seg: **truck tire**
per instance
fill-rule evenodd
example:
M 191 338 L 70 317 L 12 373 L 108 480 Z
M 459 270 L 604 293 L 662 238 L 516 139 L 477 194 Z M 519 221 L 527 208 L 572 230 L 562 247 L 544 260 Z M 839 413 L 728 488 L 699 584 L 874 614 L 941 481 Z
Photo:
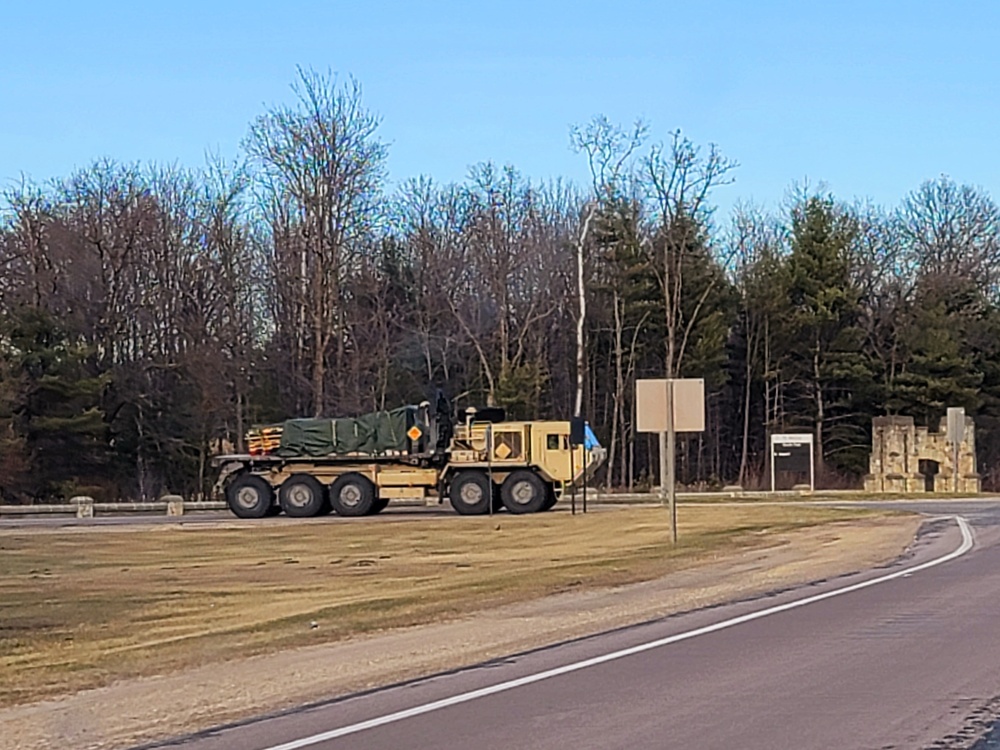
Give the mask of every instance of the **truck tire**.
M 367 477 L 355 472 L 342 475 L 329 488 L 329 499 L 334 511 L 339 515 L 347 517 L 355 517 L 369 515 L 373 510 L 376 500 L 376 492 L 374 484 Z
M 258 519 L 270 514 L 274 498 L 274 493 L 270 484 L 261 476 L 248 473 L 242 473 L 233 479 L 226 488 L 226 499 L 231 512 L 239 518 L 252 519 Z
M 278 491 L 279 506 L 288 517 L 311 517 L 320 514 L 326 502 L 325 490 L 322 484 L 314 477 L 308 474 L 298 473 L 293 475 L 282 483 Z
M 489 512 L 493 494 L 492 482 L 486 474 L 480 471 L 469 470 L 458 473 L 451 482 L 449 493 L 450 502 L 454 510 L 461 515 L 482 515 Z
M 534 472 L 529 470 L 518 470 L 513 472 L 506 478 L 501 487 L 501 497 L 504 505 L 510 513 L 515 514 L 535 513 L 542 511 L 548 498 L 546 483 Z

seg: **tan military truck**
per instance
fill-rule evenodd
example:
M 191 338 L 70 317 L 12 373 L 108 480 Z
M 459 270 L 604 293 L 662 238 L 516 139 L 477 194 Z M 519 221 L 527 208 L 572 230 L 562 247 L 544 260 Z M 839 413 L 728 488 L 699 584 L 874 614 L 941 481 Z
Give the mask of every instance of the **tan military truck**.
M 379 514 L 394 499 L 429 498 L 448 499 L 456 512 L 465 515 L 485 514 L 503 508 L 516 515 L 550 510 L 567 490 L 593 474 L 606 455 L 587 426 L 582 444 L 570 447 L 571 421 L 504 421 L 500 409 L 468 410 L 463 421 L 456 423 L 439 407 L 433 412 L 426 403 L 354 418 L 289 420 L 280 425 L 257 428 L 248 433 L 249 454 L 216 456 L 213 462 L 219 469 L 218 489 L 222 491 L 232 512 L 242 518 L 259 518 L 281 512 L 303 518 L 333 512 L 347 517 Z

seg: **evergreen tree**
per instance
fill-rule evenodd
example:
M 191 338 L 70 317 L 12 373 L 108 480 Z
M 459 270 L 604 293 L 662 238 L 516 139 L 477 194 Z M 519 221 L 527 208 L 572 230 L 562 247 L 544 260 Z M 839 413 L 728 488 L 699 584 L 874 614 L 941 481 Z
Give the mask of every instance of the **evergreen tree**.
M 865 403 L 870 396 L 873 371 L 870 361 L 862 350 L 863 332 L 860 326 L 860 293 L 853 281 L 851 249 L 854 238 L 854 229 L 849 215 L 829 198 L 812 196 L 795 206 L 792 213 L 791 252 L 787 264 L 787 291 L 791 312 L 782 333 L 786 348 L 791 417 L 798 423 L 812 428 L 815 436 L 817 473 L 823 477 L 827 457 L 837 470 L 858 473 L 863 469 L 868 447 L 867 433 L 870 416 Z
M 975 412 L 979 402 L 978 391 L 983 381 L 983 373 L 976 368 L 971 352 L 964 349 L 962 331 L 966 326 L 960 315 L 949 309 L 945 301 L 924 299 L 914 304 L 907 328 L 903 332 L 903 346 L 907 355 L 902 371 L 897 377 L 888 404 L 890 410 L 913 416 L 918 423 L 936 430 L 947 408 L 953 406 L 964 406 L 970 414 Z
M 975 412 L 976 440 L 980 472 L 983 476 L 984 486 L 995 487 L 1000 479 L 1000 308 L 985 299 L 977 314 L 971 321 L 965 338 L 969 345 L 973 371 L 982 375 L 978 388 L 978 404 Z
M 67 498 L 77 492 L 93 493 L 99 489 L 101 477 L 107 467 L 108 451 L 108 431 L 100 404 L 108 378 L 93 375 L 88 366 L 89 349 L 79 344 L 46 313 L 36 308 L 22 308 L 9 315 L 3 324 L 7 331 L 6 366 L 8 376 L 4 381 L 19 383 L 18 393 L 7 395 L 9 419 L 7 440 L 22 446 L 30 462 L 31 472 L 23 477 L 15 491 L 35 498 L 58 497 Z
M 635 452 L 641 452 L 640 461 L 644 461 L 645 443 L 637 440 L 632 430 L 634 380 L 638 377 L 662 377 L 662 348 L 665 335 L 661 296 L 656 276 L 649 264 L 648 256 L 641 248 L 641 209 L 637 202 L 621 198 L 606 201 L 596 219 L 591 237 L 594 247 L 592 254 L 594 268 L 591 286 L 594 302 L 589 309 L 591 331 L 588 336 L 593 352 L 592 378 L 607 402 L 596 428 L 609 449 L 608 476 L 611 483 L 617 482 L 624 486 L 630 485 L 632 478 L 629 467 L 636 462 Z
M 5 331 L 0 330 L 0 501 L 18 501 L 24 499 L 23 490 L 30 466 L 26 443 L 23 435 L 18 432 L 17 427 L 15 409 L 19 406 L 23 391 L 23 377 L 13 366 L 13 353 L 10 341 Z

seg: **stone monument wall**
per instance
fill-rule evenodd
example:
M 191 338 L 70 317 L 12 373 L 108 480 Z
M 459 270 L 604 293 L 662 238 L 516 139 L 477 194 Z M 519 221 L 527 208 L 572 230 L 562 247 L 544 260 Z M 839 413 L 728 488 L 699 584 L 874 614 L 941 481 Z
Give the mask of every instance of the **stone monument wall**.
M 873 418 L 870 472 L 865 478 L 865 490 L 869 492 L 917 492 L 926 491 L 938 493 L 955 492 L 972 494 L 980 491 L 981 483 L 976 464 L 974 419 L 966 416 L 963 442 L 959 444 L 958 465 L 958 481 L 956 490 L 954 447 L 947 439 L 947 422 L 943 418 L 937 432 L 930 432 L 927 427 L 916 427 L 912 417 L 895 416 Z

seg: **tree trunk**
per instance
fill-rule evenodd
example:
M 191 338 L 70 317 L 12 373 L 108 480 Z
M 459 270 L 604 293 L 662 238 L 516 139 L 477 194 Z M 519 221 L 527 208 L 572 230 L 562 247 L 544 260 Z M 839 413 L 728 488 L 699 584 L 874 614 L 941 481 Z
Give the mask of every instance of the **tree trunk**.
M 821 478 L 825 476 L 823 433 L 825 416 L 825 405 L 823 395 L 823 387 L 820 378 L 820 359 L 818 350 L 814 353 L 813 362 L 813 367 L 816 410 L 815 427 L 815 474 Z
M 577 278 L 578 316 L 576 330 L 576 395 L 574 415 L 580 417 L 583 404 L 586 360 L 585 339 L 586 295 L 584 265 L 585 245 L 589 227 L 594 215 L 595 207 L 591 203 L 588 210 L 577 245 Z
M 616 289 L 613 298 L 615 330 L 615 389 L 613 399 L 613 405 L 612 430 L 608 458 L 609 459 L 607 484 L 609 488 L 613 482 L 613 474 L 615 466 L 615 451 L 619 435 L 620 421 L 624 419 L 623 409 L 624 403 L 624 386 L 623 359 L 621 311 L 619 305 L 618 293 Z
M 750 417 L 751 386 L 752 382 L 752 359 L 750 355 L 750 347 L 748 347 L 745 370 L 745 377 L 743 427 L 741 450 L 741 457 L 738 478 L 738 483 L 740 487 L 745 487 L 748 458 Z
M 316 419 L 322 416 L 324 409 L 325 361 L 325 340 L 318 328 L 314 331 L 315 335 L 312 368 L 312 376 L 311 380 L 312 388 L 313 415 Z

